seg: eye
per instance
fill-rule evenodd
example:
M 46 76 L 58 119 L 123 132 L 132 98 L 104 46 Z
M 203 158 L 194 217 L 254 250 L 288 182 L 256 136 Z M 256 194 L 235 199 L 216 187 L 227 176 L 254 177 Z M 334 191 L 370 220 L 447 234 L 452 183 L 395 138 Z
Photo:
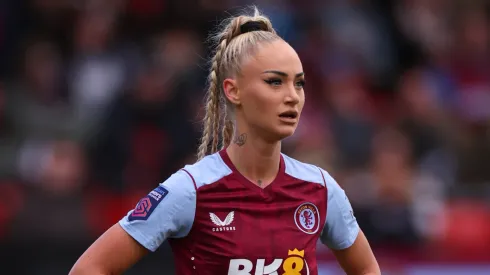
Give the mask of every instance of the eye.
M 272 86 L 280 86 L 282 84 L 282 80 L 279 78 L 273 78 L 269 79 L 263 81 Z
M 300 80 L 296 82 L 296 87 L 298 88 L 302 88 L 304 87 L 306 83 L 304 79 L 302 80 Z

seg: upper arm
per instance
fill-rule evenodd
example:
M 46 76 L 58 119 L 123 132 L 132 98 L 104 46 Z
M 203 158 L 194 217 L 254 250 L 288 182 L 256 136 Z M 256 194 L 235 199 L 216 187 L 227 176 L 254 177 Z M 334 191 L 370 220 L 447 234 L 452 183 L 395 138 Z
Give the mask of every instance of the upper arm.
M 360 231 L 356 239 L 353 244 L 349 247 L 345 249 L 341 250 L 332 250 L 336 258 L 340 265 L 343 269 L 348 275 L 354 275 L 363 274 L 376 275 L 381 274 L 379 266 L 376 260 L 368 242 L 364 234 Z
M 344 191 L 327 172 L 321 170 L 325 178 L 327 190 L 327 215 L 325 224 L 321 236 L 321 241 L 331 249 L 339 250 L 348 248 L 353 244 L 357 237 L 360 230 L 355 217 L 350 203 Z
M 191 229 L 194 219 L 196 200 L 196 190 L 193 181 L 185 171 L 179 171 L 161 184 L 138 202 L 137 206 L 99 238 L 82 256 L 72 270 L 72 274 L 120 274 L 136 262 L 150 251 L 154 251 L 168 238 L 185 237 Z
M 133 265 L 148 253 L 148 250 L 135 241 L 135 240 L 124 231 L 119 224 L 115 224 L 93 243 L 78 260 L 70 272 L 70 275 L 96 275 L 121 274 Z M 117 256 L 113 255 L 117 252 Z
M 190 176 L 185 171 L 181 170 L 171 176 L 168 180 L 161 184 L 146 196 L 140 200 L 134 210 L 129 211 L 125 217 L 119 221 L 120 226 L 139 243 L 149 250 L 154 251 L 168 238 L 176 238 L 185 237 L 191 229 L 194 219 L 196 203 L 196 188 Z
M 358 225 L 350 203 L 344 191 L 327 172 L 321 170 L 325 177 L 327 192 L 327 215 L 326 222 L 321 235 L 321 241 L 331 249 L 336 257 L 339 263 L 346 273 L 350 275 L 365 274 L 380 274 L 378 265 L 365 236 Z

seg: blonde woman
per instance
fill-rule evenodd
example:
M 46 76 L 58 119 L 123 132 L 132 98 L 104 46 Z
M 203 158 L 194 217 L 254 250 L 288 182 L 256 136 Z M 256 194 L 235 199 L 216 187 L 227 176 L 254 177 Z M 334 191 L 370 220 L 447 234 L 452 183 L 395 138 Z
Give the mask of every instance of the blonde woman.
M 347 275 L 380 274 L 380 270 L 366 238 L 359 228 L 346 195 L 327 172 L 313 165 L 302 163 L 281 153 L 281 141 L 295 132 L 305 100 L 305 77 L 300 59 L 294 49 L 277 35 L 268 19 L 255 10 L 253 15 L 234 17 L 225 23 L 221 32 L 216 37 L 216 49 L 210 70 L 204 129 L 197 162 L 178 171 L 143 198 L 136 207 L 98 239 L 81 257 L 72 269 L 71 274 L 121 274 L 150 251 L 154 251 L 167 239 L 173 250 L 177 275 L 201 274 L 212 275 L 282 274 L 286 275 L 317 274 L 316 247 L 318 239 L 331 248 Z

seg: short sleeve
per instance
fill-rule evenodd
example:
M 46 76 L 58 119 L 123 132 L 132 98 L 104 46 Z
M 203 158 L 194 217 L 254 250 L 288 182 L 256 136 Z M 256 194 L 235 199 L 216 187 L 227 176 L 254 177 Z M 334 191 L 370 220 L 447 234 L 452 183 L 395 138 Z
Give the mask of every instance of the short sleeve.
M 327 213 L 326 222 L 321 235 L 321 241 L 331 249 L 340 250 L 350 247 L 356 239 L 360 230 L 353 212 L 352 207 L 344 191 L 330 175 L 326 171 L 321 170 L 325 179 L 327 190 Z
M 185 171 L 180 170 L 162 183 L 139 201 L 135 208 L 118 222 L 126 232 L 142 245 L 151 251 L 155 251 L 167 238 L 179 238 L 184 237 L 190 232 L 194 219 L 196 207 L 196 190 L 192 178 Z

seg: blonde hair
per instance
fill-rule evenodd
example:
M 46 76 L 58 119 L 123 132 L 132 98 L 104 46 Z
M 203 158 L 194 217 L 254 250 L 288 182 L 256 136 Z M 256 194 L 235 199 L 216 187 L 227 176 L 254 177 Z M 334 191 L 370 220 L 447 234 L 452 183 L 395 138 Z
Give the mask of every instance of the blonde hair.
M 256 7 L 253 7 L 253 15 L 242 15 L 231 18 L 223 22 L 221 29 L 213 38 L 215 45 L 215 50 L 213 58 L 211 60 L 211 66 L 208 81 L 209 85 L 207 91 L 204 122 L 204 127 L 200 145 L 198 151 L 198 161 L 209 153 L 214 153 L 218 151 L 219 139 L 219 132 L 221 128 L 221 149 L 229 145 L 233 136 L 234 130 L 234 124 L 230 110 L 232 107 L 224 95 L 222 84 L 225 78 L 235 76 L 240 73 L 241 64 L 245 57 L 249 57 L 260 43 L 271 42 L 281 38 L 276 33 L 272 26 L 270 20 L 259 12 Z M 254 22 L 255 29 L 251 31 L 243 30 L 242 26 L 248 22 Z

